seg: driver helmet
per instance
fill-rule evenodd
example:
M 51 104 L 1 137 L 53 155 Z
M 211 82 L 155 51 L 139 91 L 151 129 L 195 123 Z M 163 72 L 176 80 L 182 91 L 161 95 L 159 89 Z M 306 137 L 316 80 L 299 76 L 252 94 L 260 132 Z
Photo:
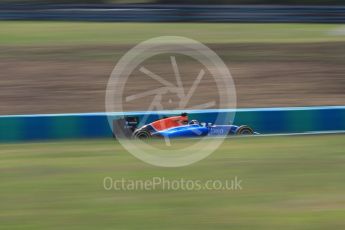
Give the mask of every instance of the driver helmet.
M 189 124 L 193 125 L 194 124 L 198 124 L 200 123 L 196 120 L 191 120 Z

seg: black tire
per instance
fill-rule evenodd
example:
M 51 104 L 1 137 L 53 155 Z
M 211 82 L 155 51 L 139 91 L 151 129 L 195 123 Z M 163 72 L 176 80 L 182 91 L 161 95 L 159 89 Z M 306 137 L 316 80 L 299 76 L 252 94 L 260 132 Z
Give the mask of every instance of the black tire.
M 143 130 L 138 130 L 133 133 L 133 137 L 136 139 L 150 139 L 151 137 L 151 133 L 145 129 L 141 129 Z
M 243 125 L 239 127 L 236 132 L 236 135 L 253 135 L 254 133 L 254 132 L 249 126 Z

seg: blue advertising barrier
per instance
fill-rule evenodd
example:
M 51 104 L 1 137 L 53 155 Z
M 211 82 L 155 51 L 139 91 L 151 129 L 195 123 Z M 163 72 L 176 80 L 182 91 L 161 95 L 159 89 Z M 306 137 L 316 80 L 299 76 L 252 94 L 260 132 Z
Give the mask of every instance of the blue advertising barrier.
M 326 106 L 322 107 L 298 107 L 272 108 L 213 110 L 179 111 L 158 111 L 150 112 L 147 118 L 147 123 L 155 120 L 162 116 L 174 115 L 183 112 L 189 112 L 189 119 L 195 119 L 203 122 L 207 122 L 223 124 L 230 124 L 228 118 L 230 114 L 235 112 L 235 118 L 233 124 L 238 125 L 248 125 L 261 134 L 280 134 L 293 133 L 316 132 L 334 132 L 345 131 L 345 106 Z M 99 138 L 109 138 L 113 137 L 106 113 L 87 113 L 85 114 L 59 114 L 25 115 L 10 115 L 0 116 L 0 142 L 11 142 L 28 141 L 70 139 Z M 137 116 L 141 119 L 148 112 L 125 112 L 124 116 Z M 110 120 L 120 118 L 123 114 L 117 113 L 109 114 Z

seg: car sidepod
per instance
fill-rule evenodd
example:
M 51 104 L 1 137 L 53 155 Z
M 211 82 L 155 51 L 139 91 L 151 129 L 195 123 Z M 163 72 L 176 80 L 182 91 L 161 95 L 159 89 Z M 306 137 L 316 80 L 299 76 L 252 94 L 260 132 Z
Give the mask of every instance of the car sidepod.
M 220 136 L 235 135 L 238 128 L 238 126 L 232 125 L 214 125 L 209 127 L 208 126 L 209 130 L 208 136 Z
M 160 131 L 153 133 L 153 136 L 159 137 L 174 138 L 184 138 L 197 137 L 204 136 L 208 135 L 209 131 L 209 128 L 204 126 L 196 125 L 197 124 L 193 125 L 188 125 L 171 128 L 166 130 Z

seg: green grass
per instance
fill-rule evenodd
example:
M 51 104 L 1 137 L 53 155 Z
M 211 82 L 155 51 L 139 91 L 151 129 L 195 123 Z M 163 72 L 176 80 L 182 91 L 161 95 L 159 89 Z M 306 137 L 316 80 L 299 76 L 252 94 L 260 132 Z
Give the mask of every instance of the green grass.
M 345 229 L 345 168 L 344 135 L 329 135 L 322 136 L 272 137 L 243 138 L 227 140 L 219 149 L 208 158 L 189 166 L 180 168 L 161 168 L 148 165 L 136 159 L 115 142 L 109 140 L 16 144 L 0 144 L 0 229 L 171 229 L 281 229 Z M 234 191 L 163 191 L 159 189 L 152 191 L 105 191 L 102 184 L 106 175 L 115 179 L 128 179 L 143 180 L 155 177 L 164 177 L 171 180 L 181 178 L 199 180 L 218 179 L 223 180 L 232 178 L 236 176 L 242 180 L 242 190 Z M 189 143 L 188 141 L 175 142 L 175 146 L 179 147 Z
M 135 44 L 152 37 L 161 36 L 184 36 L 195 39 L 204 43 L 285 43 L 318 42 L 345 41 L 345 35 L 335 35 L 331 32 L 343 27 L 337 24 L 260 24 L 202 23 L 100 23 L 52 22 L 2 21 L 0 24 L 0 45 L 49 45 L 86 44 Z

